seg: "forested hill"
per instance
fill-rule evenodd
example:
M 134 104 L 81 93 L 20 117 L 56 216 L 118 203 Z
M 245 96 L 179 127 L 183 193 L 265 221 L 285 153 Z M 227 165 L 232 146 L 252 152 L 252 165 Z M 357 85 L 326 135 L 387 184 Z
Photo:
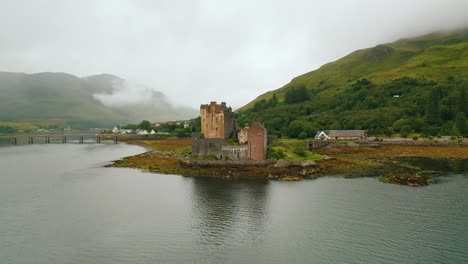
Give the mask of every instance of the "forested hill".
M 150 88 L 132 84 L 119 77 L 107 74 L 96 75 L 82 78 L 67 73 L 42 73 L 32 74 L 5 72 L 0 72 L 0 122 L 19 122 L 45 120 L 61 120 L 63 124 L 70 125 L 75 128 L 100 127 L 112 126 L 117 124 L 136 123 L 144 119 L 154 121 L 161 121 L 193 118 L 197 113 L 196 109 L 179 108 L 171 105 L 165 95 Z
M 312 137 L 317 130 L 330 129 L 364 129 L 373 134 L 385 134 L 400 133 L 404 135 L 414 132 L 426 135 L 455 135 L 468 133 L 467 121 L 468 109 L 468 29 L 449 32 L 438 32 L 414 38 L 402 39 L 392 43 L 380 45 L 375 47 L 356 51 L 334 62 L 327 64 L 316 70 L 297 77 L 282 88 L 265 93 L 236 112 L 240 124 L 257 120 L 263 121 L 271 134 L 301 138 Z

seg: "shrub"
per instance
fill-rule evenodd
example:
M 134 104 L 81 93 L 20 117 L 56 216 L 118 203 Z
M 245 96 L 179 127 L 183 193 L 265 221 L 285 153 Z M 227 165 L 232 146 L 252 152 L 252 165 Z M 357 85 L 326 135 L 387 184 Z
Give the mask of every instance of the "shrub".
M 300 133 L 298 137 L 301 139 L 306 139 L 307 137 L 307 133 L 303 131 L 303 132 Z
M 417 136 L 413 136 L 413 138 L 412 139 L 416 141 L 419 139 Z
M 287 91 L 284 98 L 286 104 L 294 104 L 306 101 L 308 100 L 310 96 L 309 95 L 305 86 L 301 85 L 292 88 Z
M 298 143 L 294 145 L 294 147 L 293 152 L 299 156 L 301 157 L 305 157 L 306 155 L 306 148 L 305 144 L 301 143 Z
M 268 151 L 268 158 L 275 159 L 282 159 L 286 157 L 286 156 L 282 150 L 281 149 L 275 150 L 274 148 L 270 148 Z

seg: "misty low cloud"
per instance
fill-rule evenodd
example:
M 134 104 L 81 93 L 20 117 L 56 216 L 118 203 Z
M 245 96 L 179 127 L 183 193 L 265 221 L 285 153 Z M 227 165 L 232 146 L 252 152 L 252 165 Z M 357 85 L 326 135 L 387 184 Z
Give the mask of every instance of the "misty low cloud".
M 93 97 L 104 105 L 112 107 L 117 107 L 130 105 L 145 104 L 167 104 L 166 98 L 164 94 L 149 87 L 124 80 L 120 82 L 114 82 L 112 86 L 113 88 L 112 93 L 97 93 L 93 94 Z

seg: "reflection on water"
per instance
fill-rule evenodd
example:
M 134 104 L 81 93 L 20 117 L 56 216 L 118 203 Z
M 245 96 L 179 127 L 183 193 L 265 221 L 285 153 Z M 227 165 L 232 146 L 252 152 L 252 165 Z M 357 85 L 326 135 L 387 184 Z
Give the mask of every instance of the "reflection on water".
M 38 145 L 0 148 L 0 263 L 48 264 L 53 263 L 79 264 L 84 263 L 112 264 L 127 263 L 328 263 L 468 263 L 468 177 L 443 177 L 440 183 L 421 188 L 415 188 L 381 183 L 376 178 L 364 178 L 348 180 L 337 177 L 321 178 L 312 181 L 292 182 L 226 181 L 144 173 L 134 169 L 101 168 L 106 162 L 127 155 L 133 155 L 145 150 L 135 146 L 116 145 L 38 144 Z
M 239 243 L 253 243 L 261 241 L 264 235 L 267 221 L 269 183 L 265 181 L 228 181 L 198 178 L 194 178 L 192 185 L 193 190 L 191 207 L 193 218 L 192 228 L 197 239 L 201 250 L 211 257 L 223 254 L 224 251 L 239 245 Z
M 4 138 L 0 137 L 0 146 L 4 146 L 11 145 L 11 139 L 7 138 Z

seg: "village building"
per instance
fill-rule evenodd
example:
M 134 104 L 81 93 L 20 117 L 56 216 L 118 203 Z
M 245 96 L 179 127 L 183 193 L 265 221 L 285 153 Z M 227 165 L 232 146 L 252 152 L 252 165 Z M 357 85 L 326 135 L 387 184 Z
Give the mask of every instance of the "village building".
M 338 140 L 361 140 L 366 138 L 366 135 L 365 130 L 326 130 L 322 131 L 318 131 L 315 136 L 315 139 L 320 140 L 327 140 L 331 139 Z
M 148 134 L 147 130 L 140 130 L 136 133 L 139 135 L 148 135 L 149 133 Z
M 221 138 L 226 139 L 232 137 L 235 127 L 234 114 L 231 107 L 227 107 L 225 102 L 220 103 L 222 104 L 217 104 L 216 101 L 212 101 L 209 105 L 201 105 L 200 109 L 201 127 L 201 132 L 205 138 Z

